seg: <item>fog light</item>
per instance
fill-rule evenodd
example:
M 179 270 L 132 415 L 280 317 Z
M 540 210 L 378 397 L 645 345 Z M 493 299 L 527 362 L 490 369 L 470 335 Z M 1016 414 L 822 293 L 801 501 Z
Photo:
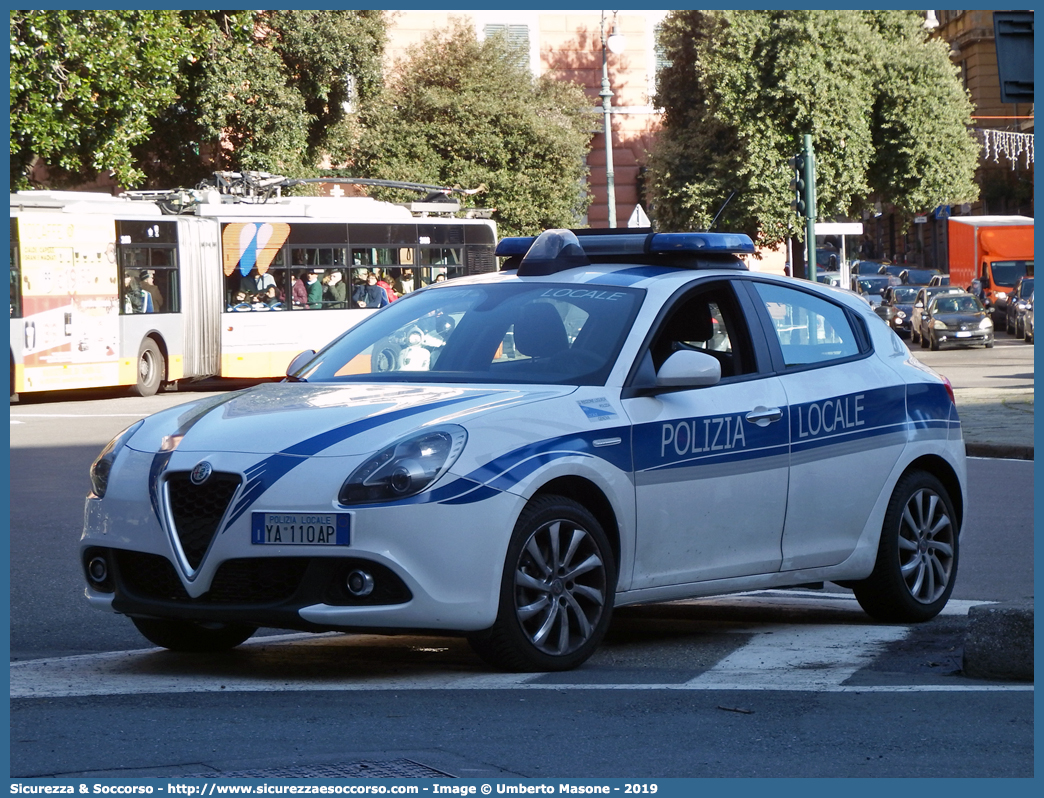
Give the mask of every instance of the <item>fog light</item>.
M 88 573 L 91 580 L 97 584 L 103 584 L 108 577 L 107 568 L 107 561 L 102 557 L 98 556 L 91 559 L 88 565 Z
M 365 571 L 361 570 L 354 570 L 347 575 L 346 586 L 349 593 L 356 597 L 364 597 L 369 595 L 373 592 L 375 583 L 372 575 Z

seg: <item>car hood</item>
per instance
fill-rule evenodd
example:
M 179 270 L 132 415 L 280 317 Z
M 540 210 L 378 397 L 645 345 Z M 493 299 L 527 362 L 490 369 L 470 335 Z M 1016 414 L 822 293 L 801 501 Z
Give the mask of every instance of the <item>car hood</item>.
M 150 416 L 126 444 L 132 449 L 148 452 L 171 450 L 210 453 L 222 451 L 263 454 L 283 453 L 305 456 L 339 456 L 368 453 L 420 427 L 440 423 L 458 423 L 508 407 L 566 395 L 577 389 L 571 386 L 473 387 L 446 385 L 401 384 L 363 384 L 335 385 L 285 382 L 264 385 L 187 404 Z
M 937 313 L 932 316 L 932 320 L 939 320 L 951 327 L 956 327 L 963 323 L 971 327 L 977 327 L 980 322 L 986 317 L 984 313 Z

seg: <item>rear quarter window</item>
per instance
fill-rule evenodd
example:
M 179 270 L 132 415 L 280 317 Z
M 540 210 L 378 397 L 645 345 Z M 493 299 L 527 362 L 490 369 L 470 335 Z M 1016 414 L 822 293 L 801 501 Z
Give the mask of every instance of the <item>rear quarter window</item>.
M 792 368 L 829 363 L 860 355 L 869 348 L 866 331 L 840 306 L 815 295 L 775 284 L 756 282 L 755 289 L 766 309 L 781 350 L 785 367 Z

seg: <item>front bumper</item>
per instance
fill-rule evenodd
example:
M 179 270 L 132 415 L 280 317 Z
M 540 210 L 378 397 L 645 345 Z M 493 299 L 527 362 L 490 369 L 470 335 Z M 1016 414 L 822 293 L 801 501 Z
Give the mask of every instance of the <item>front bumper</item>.
M 933 331 L 933 335 L 940 346 L 945 345 L 968 346 L 981 346 L 993 344 L 994 338 L 994 333 L 992 329 L 987 331 L 980 330 L 964 331 L 957 331 L 949 330 L 943 331 L 937 330 Z
M 181 539 L 174 530 L 162 478 L 149 485 L 154 455 L 125 450 L 116 465 L 106 498 L 87 498 L 81 552 L 91 604 L 128 615 L 256 625 L 309 631 L 394 630 L 477 631 L 495 622 L 504 560 L 511 531 L 524 500 L 512 493 L 488 491 L 477 501 L 399 503 L 380 506 L 340 507 L 333 498 L 344 476 L 329 457 L 308 459 L 295 468 L 295 478 L 274 482 L 235 520 L 228 510 L 194 571 L 186 562 Z M 272 512 L 349 512 L 352 518 L 350 546 L 260 545 L 251 543 L 251 513 L 254 509 Z M 246 474 L 255 456 L 228 453 L 208 458 L 217 472 Z M 348 575 L 357 570 L 368 572 L 374 581 L 373 591 L 364 596 L 353 595 L 347 588 Z M 104 582 L 92 580 L 87 565 L 100 556 L 108 565 Z M 172 460 L 167 474 L 185 466 Z M 228 505 L 235 508 L 243 489 Z

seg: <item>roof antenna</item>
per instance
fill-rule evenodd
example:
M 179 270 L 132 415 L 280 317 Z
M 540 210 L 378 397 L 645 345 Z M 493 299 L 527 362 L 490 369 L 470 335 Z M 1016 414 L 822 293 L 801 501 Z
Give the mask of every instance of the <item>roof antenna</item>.
M 721 207 L 715 216 L 709 228 L 704 232 L 713 232 L 717 224 L 719 218 L 727 205 L 736 194 L 736 190 L 733 190 Z

